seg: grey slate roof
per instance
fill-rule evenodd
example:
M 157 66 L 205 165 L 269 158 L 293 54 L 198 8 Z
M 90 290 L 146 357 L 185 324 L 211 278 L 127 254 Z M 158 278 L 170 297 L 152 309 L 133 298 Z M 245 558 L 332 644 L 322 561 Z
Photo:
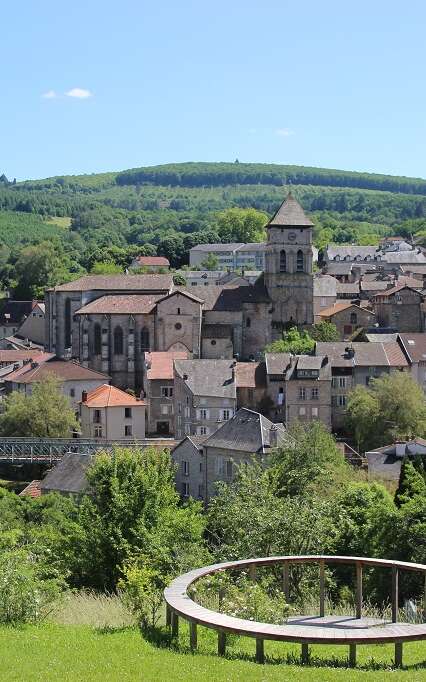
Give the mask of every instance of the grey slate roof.
M 265 251 L 266 247 L 266 242 L 256 242 L 254 243 L 246 243 L 242 245 L 237 248 L 237 252 L 252 252 Z
M 268 375 L 277 375 L 284 374 L 286 370 L 290 364 L 291 360 L 291 353 L 265 353 L 266 371 Z
M 66 453 L 58 464 L 45 476 L 40 485 L 42 492 L 56 491 L 60 493 L 84 493 L 88 488 L 88 482 L 86 476 L 86 472 L 92 461 L 92 455 L 71 453 Z
M 350 274 L 352 270 L 353 264 L 352 262 L 339 261 L 337 262 L 329 262 L 326 267 L 327 271 L 330 275 L 342 276 Z
M 356 296 L 359 295 L 359 282 L 351 282 L 347 283 L 343 282 L 337 282 L 336 289 L 337 296 L 342 295 L 347 295 L 347 294 Z
M 398 337 L 398 333 L 387 333 L 383 334 L 377 333 L 367 333 L 365 336 L 368 342 L 372 342 L 373 343 L 378 342 L 383 343 L 392 342 L 396 342 Z
M 333 244 L 328 246 L 327 247 L 326 252 L 328 259 L 333 259 L 338 256 L 342 259 L 348 256 L 353 260 L 358 256 L 363 259 L 369 256 L 372 260 L 376 256 L 380 256 L 381 254 L 380 250 L 375 246 L 342 245 Z
M 229 243 L 225 244 L 221 243 L 213 243 L 211 244 L 200 244 L 195 246 L 191 248 L 191 251 L 199 251 L 208 253 L 211 252 L 219 252 L 217 253 L 224 252 L 233 251 L 245 245 L 244 243 Z
M 426 259 L 425 255 L 421 252 L 413 251 L 408 252 L 386 252 L 382 258 L 388 263 L 403 264 L 426 264 Z
M 272 227 L 276 226 L 281 227 L 310 227 L 314 225 L 311 220 L 307 218 L 302 207 L 290 192 L 286 198 L 282 203 L 274 215 L 270 220 L 267 227 Z
M 324 356 L 314 356 L 302 355 L 298 357 L 297 365 L 297 369 L 304 370 L 320 370 L 322 366 L 324 360 Z
M 147 292 L 154 291 L 162 291 L 166 292 L 171 290 L 173 285 L 173 279 L 171 274 L 157 274 L 130 275 L 90 275 L 84 276 L 76 280 L 54 287 L 54 291 L 88 291 L 92 290 L 131 291 L 143 291 Z
M 271 427 L 276 427 L 278 431 L 278 440 L 284 440 L 286 432 L 282 424 L 274 424 L 261 414 L 245 408 L 241 408 L 231 419 L 226 422 L 208 438 L 204 443 L 204 447 L 211 447 L 234 451 L 263 454 L 269 451 L 270 447 L 270 431 Z
M 367 367 L 371 366 L 376 367 L 380 366 L 389 367 L 407 367 L 408 363 L 401 349 L 397 343 L 387 342 L 389 343 L 347 342 L 317 342 L 315 349 L 317 355 L 327 355 L 333 367 Z M 346 350 L 349 346 L 355 351 L 353 357 L 348 357 Z
M 194 395 L 204 396 L 234 398 L 236 397 L 236 383 L 233 379 L 233 373 L 234 365 L 233 360 L 198 359 L 194 360 L 176 360 L 174 364 L 176 372 L 183 380 L 184 374 L 188 377 L 185 382 L 188 387 Z
M 316 275 L 313 280 L 314 290 L 314 296 L 319 297 L 331 297 L 336 296 L 336 293 L 338 282 L 335 278 L 329 275 Z

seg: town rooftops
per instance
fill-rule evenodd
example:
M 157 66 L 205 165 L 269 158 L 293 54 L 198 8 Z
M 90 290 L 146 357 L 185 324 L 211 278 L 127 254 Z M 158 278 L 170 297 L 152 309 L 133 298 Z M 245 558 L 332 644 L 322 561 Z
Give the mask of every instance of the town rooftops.
M 194 395 L 216 397 L 236 398 L 236 393 L 235 368 L 234 361 L 230 360 L 200 359 L 194 360 L 176 360 L 174 365 L 176 374 L 182 379 Z
M 268 419 L 259 413 L 242 407 L 231 419 L 227 421 L 209 437 L 205 440 L 203 445 L 207 448 L 211 447 L 234 451 L 241 451 L 256 454 L 264 454 L 270 451 L 271 445 L 271 430 L 276 431 L 278 442 L 285 440 L 286 432 L 282 424 L 274 424 Z
M 196 245 L 190 249 L 193 251 L 197 251 L 209 253 L 210 252 L 225 252 L 234 251 L 240 247 L 245 246 L 245 243 L 230 243 L 226 244 L 222 243 L 213 243 L 209 244 L 202 244 Z
M 87 397 L 80 402 L 91 408 L 124 407 L 133 407 L 147 405 L 144 401 L 137 398 L 113 386 L 107 384 L 103 384 L 87 394 Z
M 379 453 L 402 458 L 408 455 L 412 456 L 416 454 L 426 454 L 426 440 L 420 437 L 417 437 L 408 441 L 403 441 L 394 443 L 368 451 L 368 454 Z M 423 452 L 419 453 L 419 448 L 424 448 Z
M 359 306 L 348 301 L 349 302 L 344 302 L 336 303 L 332 306 L 323 310 L 319 313 L 321 317 L 331 317 L 340 312 L 347 310 L 351 308 L 355 309 L 357 311 L 361 310 L 360 306 Z M 371 316 L 375 314 L 371 311 L 365 311 L 371 313 Z
M 385 291 L 378 292 L 375 296 L 375 298 L 388 297 L 389 297 L 403 290 L 403 289 L 407 289 L 411 290 L 420 295 L 421 295 L 417 290 L 410 287 L 403 283 L 390 288 Z
M 29 361 L 43 355 L 43 351 L 37 348 L 33 349 L 27 348 L 29 349 L 19 350 L 12 349 L 8 350 L 0 350 L 0 364 L 10 363 L 11 364 L 16 362 L 25 361 Z
M 359 290 L 359 282 L 337 282 L 336 287 L 336 293 L 338 297 L 344 295 L 351 295 L 355 297 L 359 296 L 360 291 Z
M 131 291 L 162 292 L 166 293 L 172 289 L 173 283 L 173 279 L 171 274 L 154 274 L 116 275 L 87 275 L 70 282 L 54 287 L 53 291 L 88 291 L 92 290 Z
M 297 370 L 320 370 L 325 360 L 324 356 L 314 356 L 302 355 L 298 357 L 297 364 Z
M 328 259 L 333 260 L 336 258 L 343 259 L 347 258 L 354 261 L 357 256 L 362 260 L 367 259 L 373 259 L 378 256 L 382 256 L 380 250 L 375 246 L 342 245 L 331 244 L 327 246 L 326 253 Z
M 416 363 L 421 362 L 426 363 L 426 333 L 404 333 L 399 335 L 399 340 L 401 345 L 411 363 Z
M 147 314 L 153 311 L 156 304 L 163 296 L 162 294 L 146 294 L 126 295 L 109 295 L 103 296 L 89 303 L 76 311 L 75 315 L 103 314 Z
M 335 278 L 329 275 L 316 275 L 313 280 L 314 292 L 314 296 L 321 297 L 335 297 L 337 288 L 338 282 Z
M 169 267 L 170 263 L 166 257 L 160 256 L 136 256 L 135 261 L 142 267 L 146 266 Z
M 289 193 L 286 199 L 282 202 L 280 206 L 268 223 L 266 227 L 312 227 L 313 225 L 312 221 L 306 216 L 302 207 L 299 202 L 295 199 L 291 193 Z
M 426 257 L 421 251 L 417 250 L 410 251 L 386 251 L 383 258 L 387 263 L 415 264 L 419 264 L 426 263 Z
M 333 367 L 375 367 L 379 366 L 392 367 L 407 367 L 408 363 L 404 354 L 398 343 L 393 342 L 382 343 L 378 342 L 374 343 L 358 342 L 317 342 L 315 349 L 316 355 L 327 355 Z
M 268 375 L 280 375 L 284 374 L 289 367 L 291 362 L 291 353 L 265 353 L 265 357 L 266 371 Z
M 84 493 L 88 487 L 88 482 L 86 476 L 86 472 L 92 461 L 92 455 L 87 454 L 65 453 L 58 464 L 50 471 L 47 474 L 40 484 L 41 491 L 44 492 L 56 491 L 60 493 L 71 493 L 75 494 Z
M 237 253 L 240 252 L 256 252 L 265 251 L 266 247 L 266 242 L 256 242 L 252 243 L 246 243 L 240 246 L 236 249 Z
M 41 482 L 40 480 L 32 480 L 19 494 L 19 496 L 26 497 L 37 498 L 41 496 L 41 490 L 40 486 Z
M 145 352 L 145 360 L 147 367 L 147 376 L 148 380 L 154 380 L 158 379 L 167 380 L 173 380 L 173 365 L 175 360 L 180 360 L 187 359 L 188 355 L 187 351 L 169 351 L 165 352 Z
M 25 364 L 6 376 L 4 381 L 20 384 L 29 384 L 40 381 L 49 375 L 53 375 L 60 381 L 107 381 L 111 378 L 104 374 L 85 367 L 75 361 L 55 359 L 55 355 L 47 352 L 35 357 L 33 362 Z
M 266 386 L 266 367 L 264 362 L 238 362 L 236 366 L 236 376 L 237 388 L 261 388 Z
M 28 301 L 20 301 L 8 299 L 6 300 L 0 301 L 0 324 L 4 325 L 7 324 L 13 324 L 19 326 L 24 319 L 29 315 L 38 302 L 34 300 Z

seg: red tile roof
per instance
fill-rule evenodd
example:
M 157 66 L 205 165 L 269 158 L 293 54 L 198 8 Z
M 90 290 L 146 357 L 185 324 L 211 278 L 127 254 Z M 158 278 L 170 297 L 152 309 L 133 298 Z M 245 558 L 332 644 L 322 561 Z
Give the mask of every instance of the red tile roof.
M 146 405 L 145 401 L 138 399 L 124 391 L 108 384 L 104 384 L 87 394 L 87 399 L 79 402 L 86 404 L 89 408 L 112 407 L 116 407 L 121 406 L 125 407 L 142 406 Z
M 158 379 L 169 380 L 173 380 L 173 368 L 174 360 L 184 360 L 188 358 L 188 353 L 185 351 L 170 351 L 166 352 L 157 352 L 145 353 L 145 359 L 148 366 L 149 363 L 149 368 L 147 372 L 147 376 L 148 380 L 153 380 Z
M 336 303 L 332 306 L 321 311 L 319 316 L 325 317 L 329 317 L 337 313 L 347 309 L 351 307 L 360 307 L 355 305 L 350 302 L 343 302 L 341 303 Z
M 88 381 L 93 380 L 106 381 L 111 378 L 104 374 L 85 367 L 74 361 L 50 359 L 56 357 L 52 354 L 48 353 L 44 353 L 36 357 L 33 363 L 28 363 L 6 376 L 4 381 L 22 384 L 28 384 L 39 381 L 49 375 L 55 375 L 59 381 Z
M 169 261 L 167 258 L 159 256 L 139 256 L 135 258 L 141 266 L 158 266 L 169 267 L 170 265 Z
M 238 362 L 236 366 L 236 382 L 237 388 L 260 388 L 266 386 L 266 367 L 265 362 Z
M 0 363 L 11 363 L 28 360 L 39 357 L 44 352 L 37 348 L 33 349 L 29 348 L 26 350 L 17 350 L 13 349 L 7 350 L 0 350 Z
M 384 291 L 378 293 L 374 298 L 388 297 L 406 288 L 416 292 L 416 293 L 420 293 L 417 290 L 412 287 L 405 284 L 401 284 L 393 287 Z
M 75 314 L 81 315 L 90 314 L 148 314 L 153 310 L 157 302 L 165 296 L 158 294 L 137 294 L 135 295 L 109 295 L 103 296 L 89 303 L 78 310 Z
M 40 480 L 33 480 L 18 494 L 21 496 L 28 496 L 32 498 L 37 498 L 41 496 L 41 490 L 40 486 L 41 482 Z

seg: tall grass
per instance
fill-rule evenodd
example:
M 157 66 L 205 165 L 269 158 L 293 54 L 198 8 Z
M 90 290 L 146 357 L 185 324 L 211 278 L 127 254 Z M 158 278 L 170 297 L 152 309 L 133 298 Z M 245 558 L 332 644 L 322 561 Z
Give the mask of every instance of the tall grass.
M 135 617 L 124 605 L 119 595 L 111 594 L 99 593 L 92 591 L 83 590 L 76 592 L 70 592 L 65 595 L 57 605 L 50 617 L 51 621 L 57 624 L 64 625 L 87 625 L 101 629 L 117 629 L 135 625 Z

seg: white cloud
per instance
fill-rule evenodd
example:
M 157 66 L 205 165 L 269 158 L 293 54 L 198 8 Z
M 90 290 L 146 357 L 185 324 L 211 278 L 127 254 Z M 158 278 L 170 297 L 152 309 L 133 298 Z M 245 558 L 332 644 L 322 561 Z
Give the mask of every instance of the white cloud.
M 57 97 L 57 93 L 53 90 L 51 89 L 42 94 L 42 97 L 48 99 L 53 99 Z
M 92 95 L 91 91 L 87 89 L 79 88 L 73 88 L 66 92 L 66 96 L 81 99 L 85 99 L 91 97 Z
M 294 133 L 294 131 L 288 128 L 280 128 L 275 130 L 275 134 L 282 137 L 288 137 L 293 135 Z

